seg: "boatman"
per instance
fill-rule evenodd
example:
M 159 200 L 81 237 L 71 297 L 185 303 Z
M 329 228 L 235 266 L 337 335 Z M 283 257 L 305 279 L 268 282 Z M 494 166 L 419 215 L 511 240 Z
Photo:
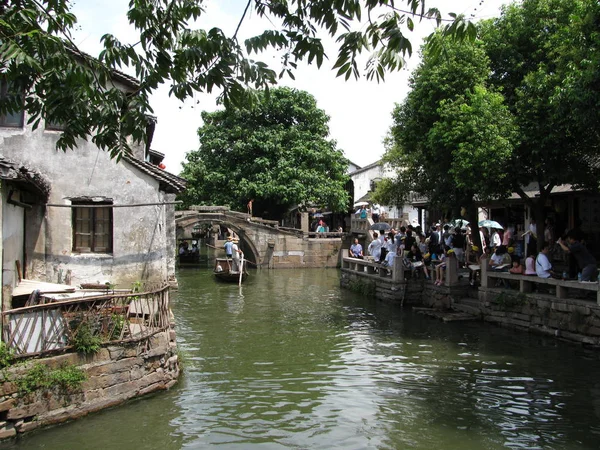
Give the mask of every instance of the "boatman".
M 226 253 L 226 257 L 228 261 L 232 258 L 232 254 L 233 238 L 230 236 L 229 236 L 224 244 L 224 248 Z
M 226 257 L 229 258 L 233 257 L 232 256 L 233 237 L 229 236 L 224 244 L 224 248 L 226 253 Z
M 239 271 L 240 263 L 240 255 L 242 255 L 242 251 L 238 248 L 239 239 L 238 238 L 234 238 L 232 242 L 232 246 L 231 247 L 232 251 L 232 255 L 231 255 L 233 263 L 232 266 L 232 272 L 237 272 Z

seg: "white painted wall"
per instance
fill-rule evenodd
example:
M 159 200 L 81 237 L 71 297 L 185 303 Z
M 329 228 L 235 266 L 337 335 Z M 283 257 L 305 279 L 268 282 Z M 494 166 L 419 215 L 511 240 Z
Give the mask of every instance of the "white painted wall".
M 20 207 L 7 203 L 8 193 L 9 193 L 5 183 L 2 183 L 1 197 L 2 209 L 2 225 L 3 247 L 2 255 L 3 259 L 2 270 L 2 285 L 14 288 L 18 280 L 15 261 L 19 261 L 22 268 L 24 263 L 24 209 Z
M 109 281 L 123 287 L 129 287 L 132 282 L 144 280 L 162 281 L 174 276 L 174 245 L 173 206 L 146 206 L 133 208 L 113 208 L 113 254 L 79 254 L 72 252 L 72 208 L 47 207 L 42 220 L 45 226 L 36 231 L 45 234 L 44 239 L 34 235 L 27 235 L 27 240 L 40 241 L 35 251 L 37 262 L 30 267 L 34 273 L 27 275 L 32 278 L 55 283 L 70 270 L 73 285 L 86 282 Z M 112 198 L 114 204 L 153 203 L 173 200 L 173 195 L 160 191 L 158 181 L 122 160 L 118 163 L 111 159 L 109 154 L 100 150 L 89 141 L 79 140 L 76 150 L 64 152 L 55 148 L 60 132 L 46 131 L 42 128 L 33 131 L 27 126 L 23 129 L 0 128 L 0 155 L 41 174 L 52 184 L 48 204 L 70 205 L 70 198 L 93 196 Z M 4 222 L 8 218 L 5 211 Z

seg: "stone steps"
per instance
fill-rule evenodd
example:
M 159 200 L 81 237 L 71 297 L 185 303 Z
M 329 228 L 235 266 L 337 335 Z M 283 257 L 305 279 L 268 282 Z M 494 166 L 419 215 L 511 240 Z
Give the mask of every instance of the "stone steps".
M 480 303 L 478 299 L 476 299 L 469 297 L 462 297 L 453 303 L 452 306 L 454 310 L 470 314 L 477 316 L 481 315 Z

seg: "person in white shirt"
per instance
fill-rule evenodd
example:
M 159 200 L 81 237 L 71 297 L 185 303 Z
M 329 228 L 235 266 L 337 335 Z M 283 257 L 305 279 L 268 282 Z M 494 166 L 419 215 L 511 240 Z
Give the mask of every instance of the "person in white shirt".
M 374 203 L 372 209 L 372 218 L 375 223 L 379 222 L 380 214 L 380 206 L 378 203 Z
M 378 233 L 374 232 L 373 235 L 373 241 L 369 244 L 368 249 L 369 255 L 373 257 L 375 261 L 380 261 L 382 243 L 378 237 Z
M 491 246 L 493 250 L 501 245 L 501 241 L 500 236 L 497 230 L 494 229 L 490 237 L 490 248 Z
M 537 256 L 535 264 L 537 276 L 541 278 L 548 278 L 553 277 L 554 273 L 552 269 L 552 265 L 548 257 L 550 246 L 549 248 L 549 243 L 545 243 L 541 251 Z

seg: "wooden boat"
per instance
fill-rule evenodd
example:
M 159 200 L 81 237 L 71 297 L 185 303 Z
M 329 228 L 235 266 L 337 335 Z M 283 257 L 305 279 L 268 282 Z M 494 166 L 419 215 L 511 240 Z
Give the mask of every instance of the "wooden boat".
M 240 272 L 232 272 L 231 268 L 232 266 L 232 260 L 225 258 L 216 258 L 213 272 L 216 278 L 222 281 L 234 283 L 238 283 L 240 279 Z M 244 260 L 242 270 L 242 283 L 248 278 L 248 273 L 246 269 L 246 265 Z
M 179 254 L 178 257 L 178 261 L 180 265 L 196 265 L 200 263 L 200 256 L 198 252 L 187 252 L 189 253 Z

